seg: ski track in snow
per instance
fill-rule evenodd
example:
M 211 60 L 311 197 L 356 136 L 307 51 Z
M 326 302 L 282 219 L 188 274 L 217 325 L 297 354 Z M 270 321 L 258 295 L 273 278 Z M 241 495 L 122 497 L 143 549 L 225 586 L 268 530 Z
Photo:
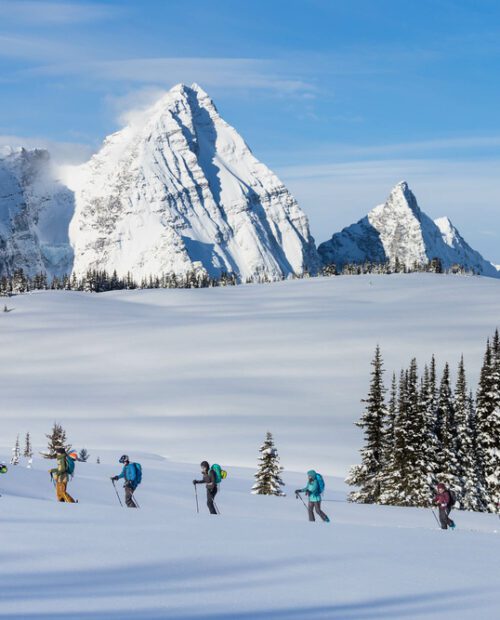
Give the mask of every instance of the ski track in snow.
M 32 471 L 21 465 L 0 476 L 0 530 L 2 538 L 0 573 L 0 619 L 155 620 L 353 619 L 392 618 L 497 619 L 500 601 L 498 516 L 456 512 L 457 531 L 440 532 L 429 510 L 347 504 L 342 479 L 348 466 L 357 461 L 363 435 L 352 423 L 359 417 L 369 378 L 370 360 L 379 341 L 388 371 L 397 370 L 415 354 L 422 365 L 435 352 L 441 365 L 448 360 L 454 369 L 463 351 L 471 383 L 476 381 L 486 340 L 499 321 L 500 285 L 493 279 L 414 274 L 409 276 L 364 276 L 318 279 L 224 289 L 119 292 L 97 295 L 62 292 L 33 293 L 8 300 L 13 312 L 1 314 L 2 431 L 0 457 L 7 461 L 17 433 L 29 431 L 38 450 L 54 419 L 63 423 L 74 446 L 90 450 L 91 462 L 79 465 L 69 491 L 81 501 L 76 505 L 57 504 L 47 471 L 55 463 L 36 458 Z M 267 429 L 273 431 L 285 471 L 287 498 L 255 497 L 250 492 L 259 449 Z M 206 514 L 203 490 L 198 488 L 201 514 L 196 516 L 192 479 L 200 474 L 196 463 L 205 458 L 222 463 L 230 472 L 216 500 L 223 515 L 217 519 Z M 304 507 L 293 496 L 311 465 L 328 476 L 324 507 L 333 523 L 308 524 Z M 117 460 L 124 451 L 144 466 L 144 480 L 137 494 L 140 511 L 120 508 L 109 477 L 121 470 Z

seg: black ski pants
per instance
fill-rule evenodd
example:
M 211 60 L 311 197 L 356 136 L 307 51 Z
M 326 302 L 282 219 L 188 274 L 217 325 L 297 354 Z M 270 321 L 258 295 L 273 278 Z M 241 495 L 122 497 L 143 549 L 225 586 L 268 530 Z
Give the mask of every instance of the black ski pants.
M 320 516 L 323 521 L 327 521 L 328 518 L 326 514 L 322 511 L 321 507 L 321 503 L 320 501 L 316 502 L 313 502 L 309 501 L 308 505 L 309 521 L 315 521 L 315 519 L 314 510 Z
M 129 486 L 125 486 L 125 502 L 127 506 L 128 507 L 133 508 L 137 508 L 137 506 L 134 500 L 133 495 L 135 488 L 133 488 Z
M 441 529 L 447 529 L 449 525 L 450 526 L 455 524 L 454 523 L 449 517 L 449 513 L 450 515 L 451 508 L 446 506 L 446 507 L 439 506 L 439 518 L 441 526 Z
M 210 514 L 217 514 L 217 511 L 215 507 L 214 502 L 215 496 L 217 495 L 218 489 L 216 485 L 214 489 L 209 489 L 207 486 L 207 504 Z

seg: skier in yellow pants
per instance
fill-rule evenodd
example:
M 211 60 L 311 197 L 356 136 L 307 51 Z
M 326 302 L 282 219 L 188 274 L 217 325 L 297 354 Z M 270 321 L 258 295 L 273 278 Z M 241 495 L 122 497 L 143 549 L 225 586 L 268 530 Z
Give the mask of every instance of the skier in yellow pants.
M 75 501 L 67 491 L 68 475 L 67 456 L 64 448 L 57 448 L 57 467 L 48 471 L 56 482 L 56 496 L 58 501 L 61 502 L 75 503 Z

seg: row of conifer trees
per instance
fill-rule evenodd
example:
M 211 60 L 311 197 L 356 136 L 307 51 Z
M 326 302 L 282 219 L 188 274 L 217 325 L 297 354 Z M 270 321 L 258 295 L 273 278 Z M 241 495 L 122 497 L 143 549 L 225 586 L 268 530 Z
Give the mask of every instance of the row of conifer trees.
M 358 488 L 349 495 L 352 502 L 429 507 L 437 481 L 442 482 L 456 494 L 459 508 L 477 511 L 497 512 L 500 504 L 500 339 L 498 329 L 487 343 L 478 386 L 475 395 L 469 391 L 463 357 L 460 361 L 454 386 L 451 382 L 449 364 L 445 364 L 441 377 L 438 382 L 435 357 L 419 375 L 416 358 L 412 360 L 408 369 L 402 370 L 398 380 L 393 373 L 388 399 L 383 377 L 384 369 L 381 349 L 377 346 L 372 363 L 371 379 L 368 397 L 364 400 L 365 410 L 357 425 L 364 430 L 364 446 L 361 451 L 361 463 L 352 467 L 346 482 Z

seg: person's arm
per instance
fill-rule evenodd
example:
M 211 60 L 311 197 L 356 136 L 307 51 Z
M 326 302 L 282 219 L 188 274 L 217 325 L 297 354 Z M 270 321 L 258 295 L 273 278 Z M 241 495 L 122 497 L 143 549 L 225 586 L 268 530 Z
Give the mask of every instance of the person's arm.
M 124 466 L 121 473 L 115 477 L 117 480 L 125 477 L 125 466 Z

